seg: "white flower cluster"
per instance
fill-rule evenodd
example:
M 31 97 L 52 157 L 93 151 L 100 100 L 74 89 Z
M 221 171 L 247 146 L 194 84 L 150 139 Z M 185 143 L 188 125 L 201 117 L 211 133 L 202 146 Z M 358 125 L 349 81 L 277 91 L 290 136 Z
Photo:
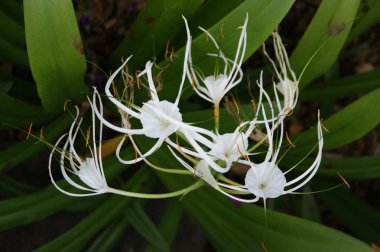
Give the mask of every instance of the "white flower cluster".
M 284 172 L 280 167 L 281 153 L 283 149 L 284 127 L 284 120 L 294 110 L 298 97 L 298 81 L 289 63 L 288 56 L 280 37 L 277 32 L 273 33 L 275 61 L 267 54 L 264 46 L 264 52 L 273 67 L 276 79 L 273 83 L 274 96 L 272 98 L 264 89 L 262 73 L 257 83 L 258 89 L 258 101 L 254 109 L 252 119 L 241 122 L 234 131 L 219 135 L 219 109 L 220 103 L 228 92 L 242 81 L 243 73 L 241 66 L 244 58 L 247 41 L 247 33 L 248 15 L 242 26 L 234 59 L 227 58 L 212 35 L 204 29 L 200 28 L 212 42 L 217 52 L 206 54 L 211 57 L 218 57 L 224 65 L 223 72 L 205 76 L 196 68 L 191 56 L 191 34 L 185 18 L 187 37 L 181 82 L 178 89 L 178 94 L 174 101 L 160 100 L 157 91 L 152 72 L 153 63 L 148 60 L 143 71 L 139 73 L 138 78 L 145 76 L 149 85 L 150 99 L 143 103 L 141 107 L 129 102 L 124 102 L 111 92 L 113 80 L 123 69 L 131 58 L 130 56 L 109 78 L 105 87 L 106 98 L 118 108 L 122 118 L 121 126 L 113 124 L 104 117 L 102 99 L 96 88 L 90 102 L 93 115 L 93 139 L 94 145 L 89 156 L 83 161 L 76 152 L 74 146 L 80 123 L 74 122 L 69 132 L 58 140 L 56 147 L 67 136 L 60 159 L 62 176 L 73 186 L 88 193 L 71 193 L 62 189 L 56 184 L 51 171 L 51 160 L 49 167 L 51 179 L 55 186 L 64 193 L 74 196 L 85 196 L 109 192 L 138 197 L 146 195 L 126 192 L 111 188 L 107 184 L 100 157 L 101 149 L 102 124 L 125 136 L 116 150 L 117 158 L 124 164 L 132 164 L 142 161 L 150 162 L 146 159 L 160 148 L 166 146 L 177 161 L 193 175 L 199 177 L 215 189 L 233 199 L 243 202 L 255 202 L 260 199 L 274 198 L 296 191 L 310 181 L 317 171 L 322 157 L 323 138 L 321 124 L 319 119 L 317 130 L 318 141 L 316 145 L 318 150 L 314 162 L 300 174 L 287 179 L 287 174 L 295 168 L 298 164 Z M 179 106 L 180 98 L 186 82 L 191 84 L 196 94 L 214 105 L 215 130 L 206 129 L 183 121 Z M 139 156 L 132 160 L 126 160 L 120 157 L 125 138 L 129 138 Z M 237 164 L 248 167 L 244 179 L 239 183 L 225 176 Z M 136 145 L 133 137 L 138 135 L 157 140 L 154 145 L 143 154 Z M 95 137 L 95 117 L 100 121 L 100 138 Z M 66 170 L 77 176 L 85 186 L 72 180 Z M 254 152 L 259 145 L 261 156 Z M 254 134 L 259 135 L 259 139 L 252 140 Z M 182 138 L 182 146 L 175 138 Z M 51 159 L 57 148 L 53 148 Z

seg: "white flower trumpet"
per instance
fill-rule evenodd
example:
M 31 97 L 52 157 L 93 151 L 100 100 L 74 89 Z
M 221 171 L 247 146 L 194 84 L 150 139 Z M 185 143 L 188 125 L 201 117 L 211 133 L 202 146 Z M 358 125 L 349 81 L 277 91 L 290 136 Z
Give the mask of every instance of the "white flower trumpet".
M 288 55 L 285 48 L 280 36 L 277 32 L 273 32 L 273 40 L 276 60 L 277 65 L 268 54 L 265 49 L 265 43 L 263 46 L 263 50 L 268 59 L 271 63 L 275 72 L 278 81 L 275 85 L 275 91 L 277 97 L 277 90 L 282 94 L 284 99 L 283 104 L 279 104 L 279 110 L 286 115 L 287 114 L 291 114 L 293 110 L 296 105 L 298 99 L 299 89 L 298 87 L 299 81 L 296 76 L 290 65 Z
M 74 146 L 75 140 L 79 132 L 82 119 L 78 120 L 79 114 L 79 110 L 76 106 L 77 115 L 70 128 L 69 132 L 60 137 L 53 148 L 49 158 L 49 166 L 48 166 L 50 178 L 53 185 L 61 192 L 70 196 L 76 196 L 76 197 L 97 195 L 107 192 L 109 188 L 104 174 L 101 156 L 101 143 L 97 149 L 96 140 L 95 116 L 93 111 L 93 123 L 92 128 L 93 148 L 89 148 L 91 156 L 84 159 L 81 158 L 77 153 Z M 59 150 L 60 154 L 59 162 L 60 164 L 60 170 L 63 177 L 69 184 L 78 189 L 87 192 L 85 193 L 73 193 L 65 190 L 56 183 L 52 173 L 52 160 L 55 153 L 58 152 L 58 146 L 65 137 L 67 138 L 63 146 L 62 150 Z M 77 182 L 70 178 L 71 174 L 75 175 L 82 181 L 84 185 Z M 100 123 L 99 132 L 99 141 L 102 142 L 102 126 Z
M 241 33 L 238 44 L 235 57 L 233 61 L 225 56 L 218 44 L 211 34 L 206 30 L 200 27 L 201 30 L 206 33 L 207 37 L 210 38 L 218 51 L 218 54 L 209 53 L 208 56 L 215 57 L 220 57 L 223 61 L 225 65 L 223 73 L 216 76 L 212 75 L 203 78 L 200 73 L 194 71 L 191 53 L 191 48 L 190 50 L 188 59 L 189 65 L 187 75 L 189 80 L 193 85 L 195 92 L 204 99 L 214 104 L 214 106 L 219 106 L 219 104 L 227 92 L 240 83 L 243 77 L 243 73 L 241 67 L 244 57 L 247 40 L 247 33 L 248 13 L 242 27 L 238 27 L 241 29 Z M 201 81 L 205 85 L 201 86 Z M 230 67 L 231 63 L 233 67 Z

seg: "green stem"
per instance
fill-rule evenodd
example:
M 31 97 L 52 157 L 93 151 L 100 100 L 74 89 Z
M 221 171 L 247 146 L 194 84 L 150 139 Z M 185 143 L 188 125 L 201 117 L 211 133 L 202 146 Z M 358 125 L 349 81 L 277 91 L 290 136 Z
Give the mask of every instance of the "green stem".
M 186 194 L 204 185 L 204 180 L 200 180 L 190 186 L 180 190 L 169 193 L 159 194 L 152 194 L 138 193 L 125 191 L 113 188 L 108 188 L 107 191 L 108 193 L 112 193 L 129 197 L 143 198 L 150 199 L 158 199 L 174 197 Z

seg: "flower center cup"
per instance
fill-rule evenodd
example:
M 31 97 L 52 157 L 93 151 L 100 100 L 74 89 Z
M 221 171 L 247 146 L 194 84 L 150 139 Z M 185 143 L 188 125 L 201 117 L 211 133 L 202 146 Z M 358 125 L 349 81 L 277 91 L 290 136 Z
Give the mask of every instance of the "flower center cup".
M 163 133 L 168 136 L 175 132 L 179 127 L 179 126 L 173 123 L 169 120 L 157 114 L 157 112 L 153 109 L 157 109 L 161 112 L 175 121 L 182 122 L 182 116 L 180 112 L 178 107 L 174 104 L 170 102 L 166 101 L 158 101 L 150 100 L 142 106 L 140 120 L 144 130 L 146 130 L 145 135 L 151 138 L 158 138 L 163 137 Z
M 277 165 L 267 162 L 265 162 L 260 164 L 252 166 L 247 173 L 245 179 L 245 185 L 248 190 L 255 195 L 262 198 L 275 198 L 284 194 L 284 190 L 286 183 L 286 179 L 282 171 L 278 167 Z

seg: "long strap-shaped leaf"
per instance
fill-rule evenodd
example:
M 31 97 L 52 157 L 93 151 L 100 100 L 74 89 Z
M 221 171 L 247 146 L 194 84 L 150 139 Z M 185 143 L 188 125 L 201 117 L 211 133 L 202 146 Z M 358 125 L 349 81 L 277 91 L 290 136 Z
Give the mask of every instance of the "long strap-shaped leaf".
M 356 13 L 360 3 L 360 0 L 324 0 L 320 6 L 311 23 L 307 29 L 301 40 L 292 54 L 290 60 L 292 66 L 295 72 L 299 74 L 316 52 L 320 49 L 319 51 L 311 61 L 304 73 L 300 84 L 302 88 L 307 85 L 311 81 L 328 70 L 335 61 L 344 45 L 352 25 L 356 17 Z
M 252 204 L 243 204 L 239 207 L 235 206 L 231 201 L 211 189 L 206 188 L 194 191 L 185 196 L 181 201 L 184 208 L 200 225 L 218 251 L 261 251 L 264 245 L 270 252 L 282 251 L 337 252 L 370 252 L 371 250 L 366 244 L 343 233 L 321 225 L 295 217 L 272 211 L 268 211 L 267 220 L 267 226 L 265 223 L 265 217 L 263 209 Z M 170 190 L 174 190 L 187 183 L 195 183 L 192 179 L 185 178 L 180 176 L 166 175 L 160 173 L 159 177 Z M 177 163 L 170 157 L 170 153 L 163 149 L 152 157 L 152 161 L 161 165 L 176 167 Z
M 30 65 L 34 79 L 37 85 L 39 95 L 43 105 L 47 111 L 56 111 L 61 109 L 66 99 L 71 99 L 79 102 L 83 98 L 87 88 L 83 81 L 84 75 L 86 71 L 86 62 L 83 53 L 83 47 L 72 3 L 70 0 L 54 0 L 50 1 L 40 0 L 24 0 L 25 27 L 27 47 Z

